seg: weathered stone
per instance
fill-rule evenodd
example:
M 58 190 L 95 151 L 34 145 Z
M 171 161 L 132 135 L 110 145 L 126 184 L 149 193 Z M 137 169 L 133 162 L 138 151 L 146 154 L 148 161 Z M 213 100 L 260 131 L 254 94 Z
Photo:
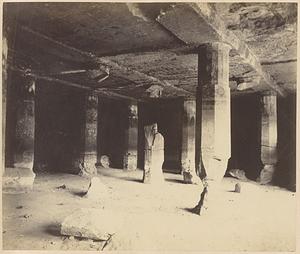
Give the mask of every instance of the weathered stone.
M 265 93 L 262 98 L 262 112 L 261 119 L 262 117 L 261 124 L 262 124 L 261 129 L 261 160 L 264 165 L 264 167 L 261 172 L 258 181 L 262 184 L 266 184 L 272 182 L 273 176 L 278 159 L 277 156 L 277 98 L 275 94 L 271 93 Z
M 235 185 L 235 189 L 234 192 L 239 193 L 241 192 L 241 187 L 240 183 L 236 183 Z
M 5 171 L 4 175 L 2 177 L 2 186 L 3 192 L 8 192 L 6 193 L 15 192 L 24 192 L 32 190 L 35 177 L 35 173 L 30 169 L 26 168 L 6 168 Z
M 84 197 L 91 199 L 96 199 L 99 201 L 100 201 L 107 196 L 108 192 L 107 188 L 103 182 L 101 181 L 99 177 L 92 177 L 87 191 Z
M 61 235 L 73 236 L 83 238 L 87 238 L 95 240 L 106 241 L 110 239 L 118 230 L 122 223 L 122 218 L 119 214 L 98 209 L 86 209 L 82 208 L 82 209 L 76 211 L 72 214 L 65 218 L 61 225 Z
M 123 168 L 126 170 L 135 170 L 137 167 L 137 158 L 138 136 L 138 108 L 136 103 L 133 102 L 128 105 L 128 125 L 126 126 L 125 135 L 125 152 L 123 158 Z
M 231 150 L 230 109 L 229 69 L 229 46 L 221 43 L 213 43 L 209 44 L 205 44 L 199 47 L 198 54 L 199 59 L 198 72 L 199 81 L 197 95 L 197 116 L 199 120 L 197 122 L 200 126 L 196 128 L 199 132 L 200 140 L 201 144 L 197 144 L 197 148 L 201 150 L 199 166 L 203 180 L 204 189 L 198 206 L 202 205 L 207 208 L 207 198 L 203 199 L 209 194 L 210 200 L 214 200 L 214 196 L 218 193 L 218 188 L 227 168 L 228 159 L 230 158 Z
M 231 175 L 231 176 L 240 180 L 242 180 L 247 181 L 248 179 L 245 174 L 245 171 L 238 169 L 232 169 L 227 172 Z
M 104 168 L 109 168 L 110 166 L 110 160 L 108 156 L 106 155 L 102 155 L 100 158 L 100 166 L 102 166 Z
M 164 178 L 163 174 L 162 167 L 164 160 L 164 139 L 162 135 L 158 132 L 157 128 L 157 124 L 153 124 L 145 127 L 145 162 L 143 180 L 144 183 L 159 184 L 164 183 Z
M 96 175 L 97 173 L 96 165 L 97 161 L 97 131 L 98 101 L 98 97 L 93 95 L 89 93 L 86 93 L 84 106 L 85 108 L 85 117 L 83 120 L 81 128 L 82 128 L 80 139 L 81 141 L 81 150 L 78 158 L 75 159 L 74 163 L 74 167 L 79 170 L 79 175 L 83 176 Z
M 268 184 L 272 182 L 274 173 L 275 171 L 275 166 L 273 165 L 265 165 L 263 169 L 261 170 L 260 175 L 257 180 L 260 184 Z
M 185 100 L 183 103 L 183 119 L 182 138 L 181 161 L 182 171 L 184 182 L 190 184 L 198 184 L 201 182 L 200 178 L 196 175 L 195 160 L 195 140 L 196 136 L 195 135 L 196 113 L 196 105 L 195 100 Z

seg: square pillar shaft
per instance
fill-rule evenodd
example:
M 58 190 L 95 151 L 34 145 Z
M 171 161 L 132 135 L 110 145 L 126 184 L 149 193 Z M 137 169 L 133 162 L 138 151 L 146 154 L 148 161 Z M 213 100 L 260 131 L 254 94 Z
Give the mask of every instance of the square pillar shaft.
M 81 150 L 78 163 L 76 166 L 82 171 L 80 172 L 90 175 L 97 174 L 96 164 L 97 162 L 97 130 L 98 126 L 97 122 L 98 118 L 98 96 L 92 94 L 88 92 L 85 96 L 85 106 L 84 104 L 85 111 L 82 128 L 81 135 Z
M 9 80 L 9 91 L 8 95 L 11 97 L 7 100 L 7 112 L 14 115 L 7 116 L 7 120 L 6 124 L 9 124 L 10 131 L 6 133 L 6 138 L 5 142 L 9 142 L 10 144 L 9 150 L 5 152 L 10 154 L 5 158 L 11 158 L 4 163 L 6 168 L 3 177 L 3 187 L 4 191 L 23 191 L 30 190 L 33 185 L 35 174 L 33 171 L 35 142 L 35 102 L 34 98 L 35 80 L 16 77 L 13 79 Z
M 188 100 L 184 100 L 183 105 L 183 114 L 182 139 L 181 160 L 182 172 L 185 183 L 193 183 L 197 180 L 200 180 L 196 173 L 195 166 L 195 140 L 196 136 L 195 135 L 196 113 L 196 101 L 192 99 Z
M 201 162 L 202 167 L 200 167 L 201 174 L 208 180 L 218 181 L 222 179 L 226 171 L 228 159 L 230 158 L 231 152 L 230 99 L 229 76 L 229 52 L 230 48 L 228 45 L 220 43 L 210 43 L 208 44 L 201 45 L 198 52 L 199 61 L 198 70 L 198 87 L 196 104 L 200 112 L 197 113 L 197 117 L 200 117 L 201 121 L 197 121 L 201 124 L 197 128 L 200 133 L 201 144 L 197 144 L 197 148 L 201 150 Z
M 261 99 L 262 100 L 261 123 L 261 160 L 264 166 L 261 172 L 260 177 L 260 182 L 265 184 L 271 182 L 276 165 L 278 160 L 277 155 L 277 99 L 276 94 L 270 92 L 263 95 Z
M 123 168 L 126 170 L 135 170 L 137 167 L 137 162 L 138 140 L 138 108 L 137 103 L 133 102 L 128 105 L 127 111 L 128 115 L 128 120 L 127 125 L 125 131 L 125 148 L 123 160 Z

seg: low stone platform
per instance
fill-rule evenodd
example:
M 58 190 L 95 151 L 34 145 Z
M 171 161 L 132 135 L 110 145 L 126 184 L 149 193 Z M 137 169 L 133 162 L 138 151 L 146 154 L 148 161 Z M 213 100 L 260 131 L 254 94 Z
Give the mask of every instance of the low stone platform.
M 25 168 L 5 168 L 5 172 L 2 177 L 2 189 L 4 193 L 19 193 L 26 192 L 32 190 L 34 180 L 36 175 L 35 174 L 31 169 Z

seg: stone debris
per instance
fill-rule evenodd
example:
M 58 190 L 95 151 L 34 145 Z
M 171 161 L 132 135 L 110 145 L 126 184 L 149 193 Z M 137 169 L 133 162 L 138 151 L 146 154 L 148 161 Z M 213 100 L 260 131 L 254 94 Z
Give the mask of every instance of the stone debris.
M 66 185 L 64 183 L 63 185 L 56 187 L 56 189 L 66 189 Z
M 99 200 L 106 196 L 107 196 L 108 192 L 106 185 L 101 181 L 99 177 L 93 177 L 90 179 L 90 183 L 87 191 L 84 197 L 94 199 L 99 199 Z
M 21 205 L 19 206 L 17 206 L 16 209 L 22 209 L 24 207 Z
M 231 169 L 228 173 L 233 177 L 239 179 L 239 180 L 248 181 L 248 179 L 245 174 L 245 171 L 238 169 Z
M 236 183 L 235 185 L 235 189 L 234 192 L 239 193 L 241 192 L 241 187 L 240 183 Z
M 100 166 L 102 166 L 104 168 L 109 168 L 110 166 L 110 160 L 108 156 L 106 155 L 102 155 L 100 159 Z
M 117 232 L 122 223 L 122 219 L 121 214 L 118 214 L 111 211 L 105 211 L 101 209 L 89 209 L 83 208 L 76 211 L 64 220 L 61 225 L 61 235 L 82 238 L 90 239 L 98 241 L 109 241 L 113 235 Z

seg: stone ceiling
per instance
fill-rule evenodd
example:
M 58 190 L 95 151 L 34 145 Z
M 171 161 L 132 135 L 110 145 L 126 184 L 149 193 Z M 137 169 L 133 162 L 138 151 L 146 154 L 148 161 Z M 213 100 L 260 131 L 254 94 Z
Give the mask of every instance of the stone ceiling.
M 85 89 L 91 88 L 102 95 L 140 99 L 149 97 L 151 89 L 161 88 L 163 97 L 194 96 L 197 85 L 197 67 L 198 63 L 197 48 L 201 43 L 219 41 L 225 41 L 233 46 L 230 61 L 230 85 L 233 95 L 274 89 L 282 95 L 296 90 L 297 5 L 292 3 L 224 3 L 220 4 L 170 3 L 56 3 L 6 3 L 4 7 L 4 18 L 5 30 L 13 42 L 9 49 L 10 60 L 15 70 L 26 70 L 37 77 L 57 80 L 66 85 L 74 84 Z

